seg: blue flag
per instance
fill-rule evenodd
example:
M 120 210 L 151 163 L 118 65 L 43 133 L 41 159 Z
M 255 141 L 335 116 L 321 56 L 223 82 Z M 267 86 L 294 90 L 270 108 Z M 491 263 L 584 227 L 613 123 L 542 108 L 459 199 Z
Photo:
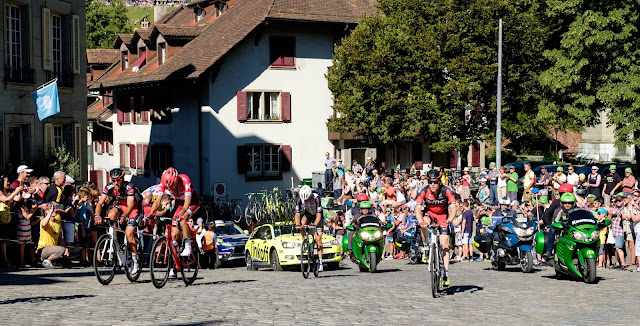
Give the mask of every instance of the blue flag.
M 54 81 L 42 88 L 33 93 L 33 97 L 35 101 L 37 109 L 38 115 L 40 121 L 50 116 L 55 114 L 60 113 L 60 106 L 58 97 L 57 80 Z

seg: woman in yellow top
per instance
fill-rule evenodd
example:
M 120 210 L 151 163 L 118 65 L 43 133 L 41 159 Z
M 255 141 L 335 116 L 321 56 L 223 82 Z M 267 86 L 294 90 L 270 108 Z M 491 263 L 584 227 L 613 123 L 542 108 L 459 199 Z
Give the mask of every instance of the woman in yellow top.
M 38 249 L 41 253 L 42 265 L 46 268 L 53 268 L 53 261 L 59 260 L 60 263 L 66 267 L 70 267 L 70 262 L 64 259 L 65 248 L 62 233 L 61 222 L 54 206 L 46 208 L 46 215 L 42 220 L 40 224 L 40 234 L 37 251 Z M 63 246 L 59 245 L 60 242 Z

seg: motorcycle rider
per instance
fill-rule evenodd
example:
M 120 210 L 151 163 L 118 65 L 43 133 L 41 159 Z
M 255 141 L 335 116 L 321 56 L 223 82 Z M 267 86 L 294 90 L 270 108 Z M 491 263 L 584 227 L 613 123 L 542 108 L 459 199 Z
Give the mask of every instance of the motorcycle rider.
M 359 221 L 360 217 L 370 215 L 371 213 L 372 204 L 367 199 L 366 195 L 360 194 L 357 199 L 359 202 L 357 215 L 353 215 L 353 217 L 351 221 L 351 225 L 357 226 Z M 349 257 L 352 257 L 352 243 L 355 232 L 350 230 L 348 233 L 348 253 Z
M 561 207 L 556 208 L 553 214 L 553 219 L 550 223 L 557 222 L 562 222 L 566 220 L 570 210 L 575 207 L 576 199 L 575 194 L 567 192 L 562 195 L 560 199 Z M 549 234 L 546 240 L 545 246 L 545 251 L 544 258 L 547 262 L 554 258 L 551 255 L 555 238 L 554 237 L 555 229 L 549 226 Z
M 512 216 L 513 212 L 509 209 L 510 202 L 508 198 L 506 197 L 502 197 L 499 201 L 500 208 L 499 209 L 494 211 L 491 218 L 492 222 L 492 226 L 493 226 L 497 225 L 495 224 L 501 221 L 503 217 Z

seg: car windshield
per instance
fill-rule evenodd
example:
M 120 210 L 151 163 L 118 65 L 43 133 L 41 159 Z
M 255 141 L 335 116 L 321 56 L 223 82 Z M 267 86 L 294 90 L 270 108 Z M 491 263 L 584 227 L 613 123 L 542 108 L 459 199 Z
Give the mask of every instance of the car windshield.
M 278 237 L 282 235 L 291 234 L 292 234 L 295 229 L 293 226 L 294 225 L 276 225 L 274 228 L 274 233 L 276 237 Z
M 234 225 L 221 225 L 215 227 L 214 232 L 218 235 L 233 235 L 244 234 L 244 232 L 238 227 Z

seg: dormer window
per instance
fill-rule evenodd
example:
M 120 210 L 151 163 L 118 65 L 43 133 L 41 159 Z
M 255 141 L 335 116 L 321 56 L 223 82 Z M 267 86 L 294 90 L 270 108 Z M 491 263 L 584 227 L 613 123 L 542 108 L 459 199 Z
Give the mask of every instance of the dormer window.
M 167 49 L 166 42 L 161 42 L 163 43 L 158 43 L 158 65 L 162 65 L 165 61 L 166 63 Z
M 138 59 L 135 63 L 133 68 L 132 69 L 133 72 L 137 72 L 140 68 L 146 64 L 146 47 L 139 47 L 138 50 Z
M 129 55 L 128 51 L 122 51 L 121 54 L 121 59 L 122 69 L 123 71 L 127 69 L 128 67 L 128 59 Z
M 197 22 L 201 20 L 205 15 L 205 10 L 202 8 L 196 7 L 195 10 L 195 14 L 196 16 L 195 21 Z
M 216 15 L 216 17 L 218 17 L 222 15 L 226 8 L 226 4 L 221 2 L 215 5 Z

